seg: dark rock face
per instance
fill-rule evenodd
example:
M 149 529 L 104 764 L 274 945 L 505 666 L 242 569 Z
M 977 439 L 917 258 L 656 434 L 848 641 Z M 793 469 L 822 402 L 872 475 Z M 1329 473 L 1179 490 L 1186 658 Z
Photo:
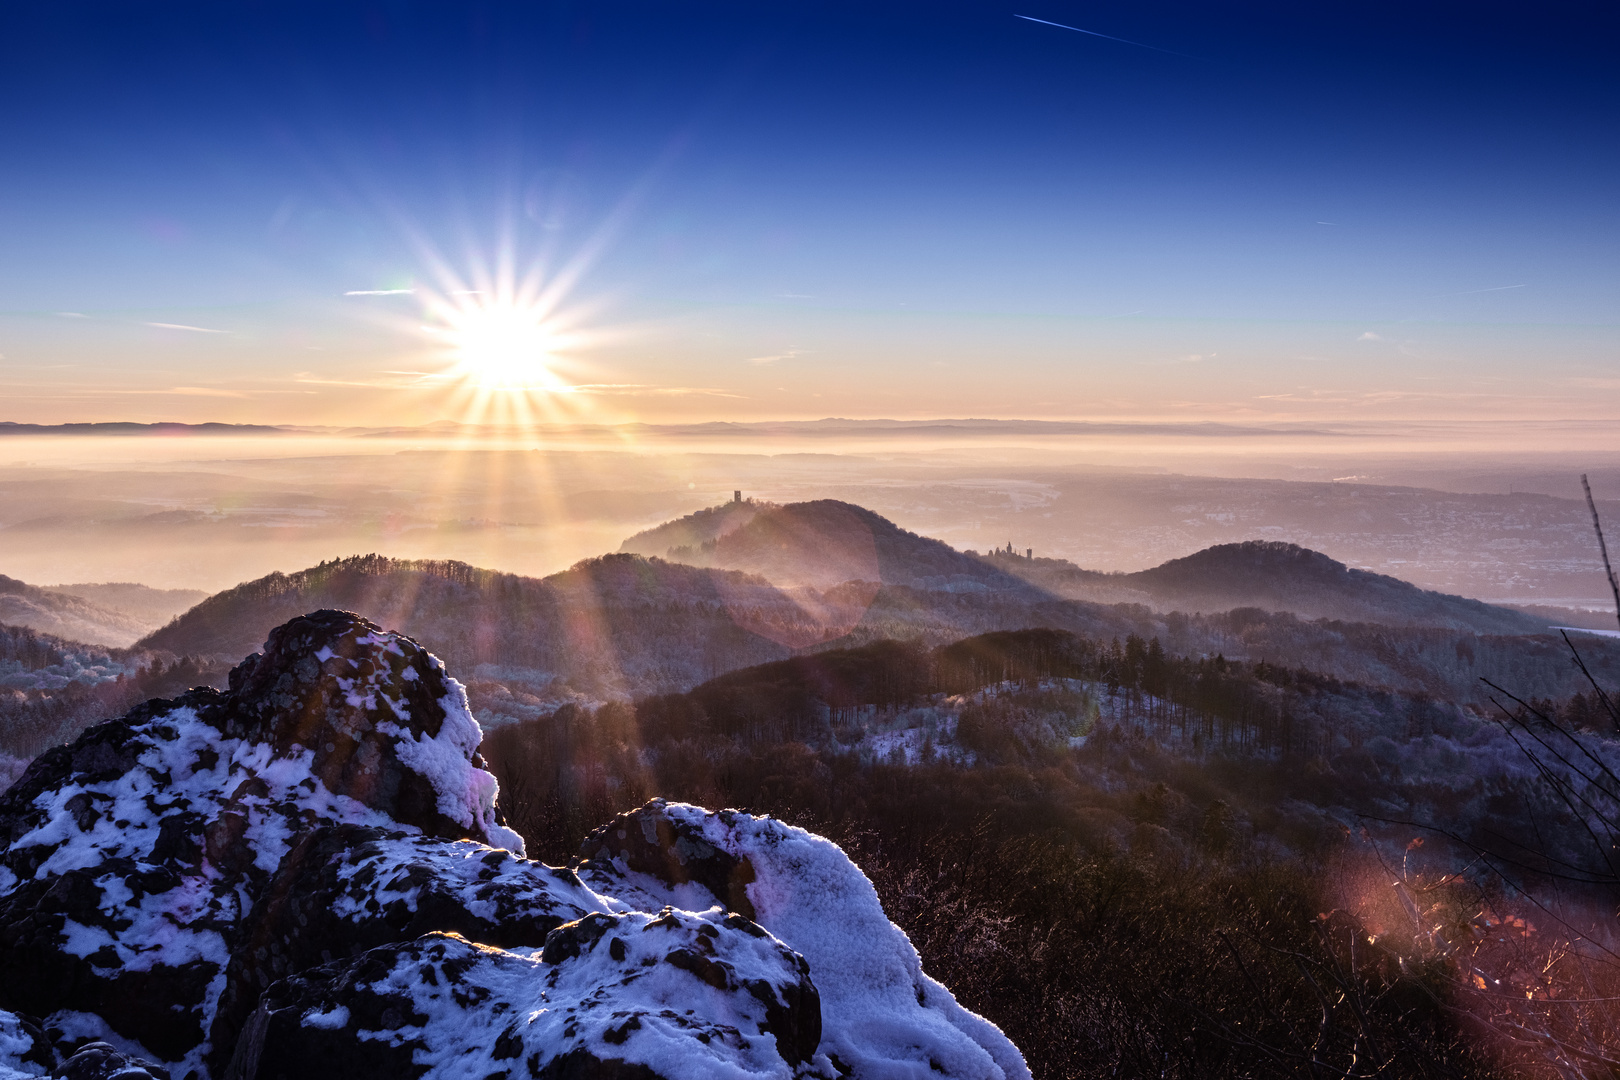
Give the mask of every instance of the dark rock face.
M 1017 1049 L 923 974 L 908 941 L 885 917 L 868 881 L 833 844 L 769 819 L 654 801 L 593 833 L 576 871 L 530 862 L 495 810 L 495 784 L 475 752 L 480 735 L 459 685 L 418 645 L 343 612 L 320 612 L 289 622 L 232 674 L 229 693 L 203 689 L 146 704 L 42 755 L 0 799 L 0 1011 L 0 1051 L 0 1080 L 49 1074 L 79 1080 L 309 1080 L 374 1076 L 575 1080 L 704 1080 L 719 1075 L 795 1080 L 940 1074 L 970 1080 L 1028 1077 Z
M 428 834 L 450 838 L 483 838 L 468 822 L 445 815 L 429 778 L 400 758 L 402 732 L 436 739 L 446 721 L 445 700 L 455 694 L 441 664 L 410 639 L 384 633 L 374 625 L 347 612 L 319 611 L 272 629 L 263 653 L 252 655 L 230 673 L 230 691 L 215 722 L 228 733 L 270 745 L 279 756 L 303 747 L 314 754 L 309 771 L 331 791 L 343 793 L 399 822 L 415 825 Z M 476 755 L 476 738 L 468 750 Z
M 97 1041 L 81 1046 L 50 1074 L 53 1080 L 136 1080 L 171 1080 L 169 1071 L 160 1065 L 138 1058 L 133 1058 L 121 1053 L 107 1043 Z
M 345 613 L 318 612 L 276 629 L 264 650 L 232 672 L 232 692 L 196 689 L 175 700 L 153 700 L 39 757 L 0 800 L 0 1006 L 42 1015 L 64 1009 L 99 1014 L 109 1025 L 169 1059 L 180 1059 L 204 1042 L 212 1018 L 210 1004 L 248 912 L 297 836 L 321 824 L 347 821 L 522 847 L 494 815 L 495 780 L 477 766 L 478 731 L 460 690 L 435 659 L 413 643 Z
M 601 873 L 630 872 L 648 875 L 669 887 L 691 882 L 701 885 L 731 910 L 753 919 L 755 912 L 746 887 L 757 879 L 750 861 L 717 847 L 704 837 L 701 830 L 685 820 L 669 815 L 663 800 L 656 800 L 639 809 L 622 815 L 591 833 L 580 847 L 585 870 Z
M 363 826 L 344 825 L 321 828 L 305 835 L 285 857 L 248 918 L 230 962 L 211 1033 L 216 1070 L 225 1063 L 263 988 L 280 978 L 390 943 L 412 940 L 431 931 L 449 932 L 502 949 L 545 946 L 549 932 L 600 907 L 601 898 L 584 887 L 573 871 L 530 862 L 505 851 L 469 842 L 450 842 Z

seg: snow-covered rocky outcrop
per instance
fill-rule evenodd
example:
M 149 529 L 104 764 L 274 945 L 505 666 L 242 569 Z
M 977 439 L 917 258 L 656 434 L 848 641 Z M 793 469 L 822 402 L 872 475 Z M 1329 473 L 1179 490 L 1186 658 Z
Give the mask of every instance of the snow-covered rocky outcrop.
M 906 936 L 885 917 L 872 886 L 834 844 L 769 819 L 656 801 L 597 830 L 572 870 L 529 861 L 496 806 L 496 784 L 475 752 L 481 735 L 460 685 L 416 643 L 345 612 L 322 611 L 287 622 L 231 674 L 229 692 L 200 689 L 146 704 L 40 756 L 0 799 L 0 1077 L 262 1079 L 372 1076 L 486 1078 L 950 1077 L 998 1080 L 1029 1075 L 1013 1044 L 925 975 Z

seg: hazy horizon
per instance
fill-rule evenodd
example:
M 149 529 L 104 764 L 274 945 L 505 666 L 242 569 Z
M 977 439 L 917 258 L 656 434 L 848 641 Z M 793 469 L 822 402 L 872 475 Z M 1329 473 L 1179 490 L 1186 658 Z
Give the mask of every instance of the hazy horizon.
M 1360 435 L 1167 433 L 1161 429 L 1033 439 L 1015 425 L 955 437 L 857 425 L 832 435 L 599 432 L 580 437 L 380 437 L 304 434 L 161 437 L 157 436 L 0 436 L 0 572 L 39 585 L 112 580 L 213 591 L 268 574 L 355 554 L 452 559 L 491 569 L 541 576 L 613 550 L 637 531 L 730 499 L 734 491 L 776 503 L 831 497 L 868 507 L 906 528 L 962 549 L 986 550 L 1009 542 L 1095 570 L 1135 571 L 1221 543 L 1247 539 L 1285 540 L 1429 588 L 1495 601 L 1601 608 L 1608 597 L 1578 480 L 1587 472 L 1607 520 L 1620 522 L 1620 454 L 1591 452 L 1585 426 L 1537 454 L 1504 447 L 1499 424 L 1380 428 Z M 1539 437 L 1533 426 L 1516 433 L 1527 443 Z

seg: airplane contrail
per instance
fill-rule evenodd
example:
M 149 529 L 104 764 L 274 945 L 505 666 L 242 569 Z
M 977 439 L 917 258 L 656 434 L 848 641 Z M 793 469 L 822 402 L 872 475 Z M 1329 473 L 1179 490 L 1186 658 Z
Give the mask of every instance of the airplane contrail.
M 1185 54 L 1119 38 L 1104 34 L 1029 16 L 1014 14 L 1018 18 L 1085 34 L 1168 54 L 1190 58 Z
M 1516 284 L 1514 285 L 1494 287 L 1456 292 L 1444 294 L 1436 294 L 1430 298 L 1444 298 L 1463 295 L 1472 295 L 1500 291 L 1505 291 L 1526 288 L 1529 284 Z

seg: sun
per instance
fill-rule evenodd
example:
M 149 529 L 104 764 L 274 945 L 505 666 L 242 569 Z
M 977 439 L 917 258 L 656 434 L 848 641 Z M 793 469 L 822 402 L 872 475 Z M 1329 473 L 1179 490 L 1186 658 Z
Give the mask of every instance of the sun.
M 560 388 L 562 383 L 553 367 L 561 336 L 549 325 L 541 307 L 505 300 L 486 301 L 475 295 L 443 312 L 444 337 L 451 350 L 456 374 L 465 381 L 489 389 L 523 390 Z

